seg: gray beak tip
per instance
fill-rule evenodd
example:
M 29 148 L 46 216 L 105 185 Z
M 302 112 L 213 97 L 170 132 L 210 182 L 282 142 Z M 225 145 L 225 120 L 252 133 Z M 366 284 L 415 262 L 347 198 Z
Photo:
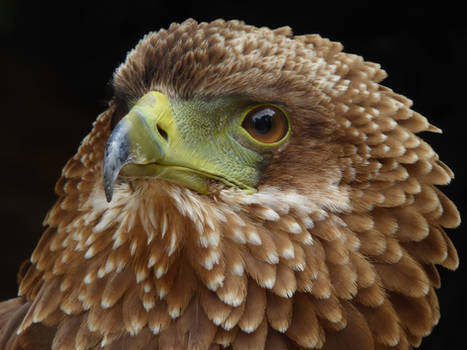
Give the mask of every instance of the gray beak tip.
M 128 161 L 130 145 L 129 147 L 127 128 L 128 130 L 127 124 L 120 122 L 112 132 L 108 140 L 104 154 L 103 175 L 105 196 L 109 203 L 112 199 L 114 185 L 121 169 Z
M 113 193 L 113 185 L 109 183 L 104 183 L 104 187 L 106 199 L 108 203 L 110 203 L 112 199 Z

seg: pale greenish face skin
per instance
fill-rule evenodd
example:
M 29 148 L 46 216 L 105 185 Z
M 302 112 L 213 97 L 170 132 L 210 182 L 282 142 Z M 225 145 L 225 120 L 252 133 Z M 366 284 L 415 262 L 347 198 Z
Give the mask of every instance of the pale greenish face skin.
M 202 194 L 209 193 L 208 184 L 210 180 L 218 180 L 229 186 L 233 186 L 248 193 L 254 193 L 267 154 L 281 146 L 288 138 L 290 131 L 290 124 L 286 135 L 276 143 L 264 143 L 256 140 L 241 126 L 247 112 L 259 104 L 237 97 L 225 97 L 207 100 L 187 100 L 169 99 L 161 92 L 151 91 L 137 101 L 130 111 L 117 125 L 109 138 L 104 161 L 104 181 L 107 199 L 111 199 L 114 181 L 119 174 L 126 177 L 156 177 L 185 186 Z

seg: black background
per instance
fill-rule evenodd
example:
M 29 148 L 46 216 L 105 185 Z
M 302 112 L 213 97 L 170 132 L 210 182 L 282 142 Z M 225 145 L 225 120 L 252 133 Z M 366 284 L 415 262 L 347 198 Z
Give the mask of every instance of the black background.
M 462 214 L 466 206 L 466 135 L 465 131 L 467 28 L 462 10 L 447 2 L 417 3 L 373 2 L 368 3 L 307 1 L 299 5 L 291 1 L 265 2 L 194 2 L 190 4 L 173 1 L 113 2 L 86 1 L 53 3 L 0 0 L 0 271 L 0 300 L 16 296 L 15 274 L 21 262 L 29 257 L 43 230 L 41 221 L 54 201 L 53 187 L 66 160 L 74 154 L 80 141 L 90 130 L 92 121 L 104 109 L 111 92 L 108 86 L 113 70 L 124 60 L 126 53 L 146 33 L 192 17 L 200 21 L 209 21 L 217 18 L 240 19 L 257 26 L 277 27 L 290 24 L 296 34 L 319 33 L 323 36 L 343 43 L 346 51 L 362 55 L 365 59 L 380 63 L 389 74 L 384 84 L 415 101 L 414 109 L 429 118 L 432 123 L 443 129 L 444 135 L 428 134 L 423 135 L 456 174 L 456 180 L 444 190 L 457 204 Z M 443 288 L 439 291 L 442 317 L 430 338 L 423 343 L 422 349 L 464 348 L 466 276 L 463 257 L 467 255 L 465 227 L 449 231 L 461 258 L 461 266 L 455 273 L 441 269 Z

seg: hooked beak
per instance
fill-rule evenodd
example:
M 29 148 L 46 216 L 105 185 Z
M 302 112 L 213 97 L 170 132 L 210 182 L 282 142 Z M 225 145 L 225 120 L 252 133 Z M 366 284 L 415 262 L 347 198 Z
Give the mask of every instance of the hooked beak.
M 112 200 L 114 185 L 119 175 L 127 178 L 152 177 L 158 177 L 190 188 L 201 193 L 208 193 L 207 180 L 213 176 L 199 169 L 198 164 L 194 163 L 188 147 L 184 144 L 183 139 L 178 132 L 169 101 L 166 96 L 159 92 L 151 91 L 141 98 L 124 118 L 116 125 L 109 138 L 105 149 L 103 171 L 105 195 L 108 202 Z
M 136 112 L 131 113 L 122 119 L 116 126 L 111 134 L 107 143 L 104 155 L 104 165 L 103 169 L 105 194 L 108 202 L 112 199 L 114 185 L 119 174 L 123 167 L 130 164 L 141 165 L 155 163 L 164 158 L 164 153 L 159 141 L 155 136 L 143 114 Z M 133 171 L 134 174 L 130 171 L 127 175 L 133 175 L 137 175 L 138 171 Z M 139 140 L 135 145 L 134 139 Z

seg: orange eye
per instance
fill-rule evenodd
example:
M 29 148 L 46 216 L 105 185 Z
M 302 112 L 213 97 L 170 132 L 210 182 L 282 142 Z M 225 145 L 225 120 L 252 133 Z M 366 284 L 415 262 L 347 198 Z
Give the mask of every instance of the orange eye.
M 268 105 L 263 105 L 254 108 L 247 113 L 242 123 L 242 127 L 256 140 L 265 143 L 274 143 L 279 141 L 285 137 L 289 129 L 289 122 L 286 116 L 282 110 L 274 106 Z

